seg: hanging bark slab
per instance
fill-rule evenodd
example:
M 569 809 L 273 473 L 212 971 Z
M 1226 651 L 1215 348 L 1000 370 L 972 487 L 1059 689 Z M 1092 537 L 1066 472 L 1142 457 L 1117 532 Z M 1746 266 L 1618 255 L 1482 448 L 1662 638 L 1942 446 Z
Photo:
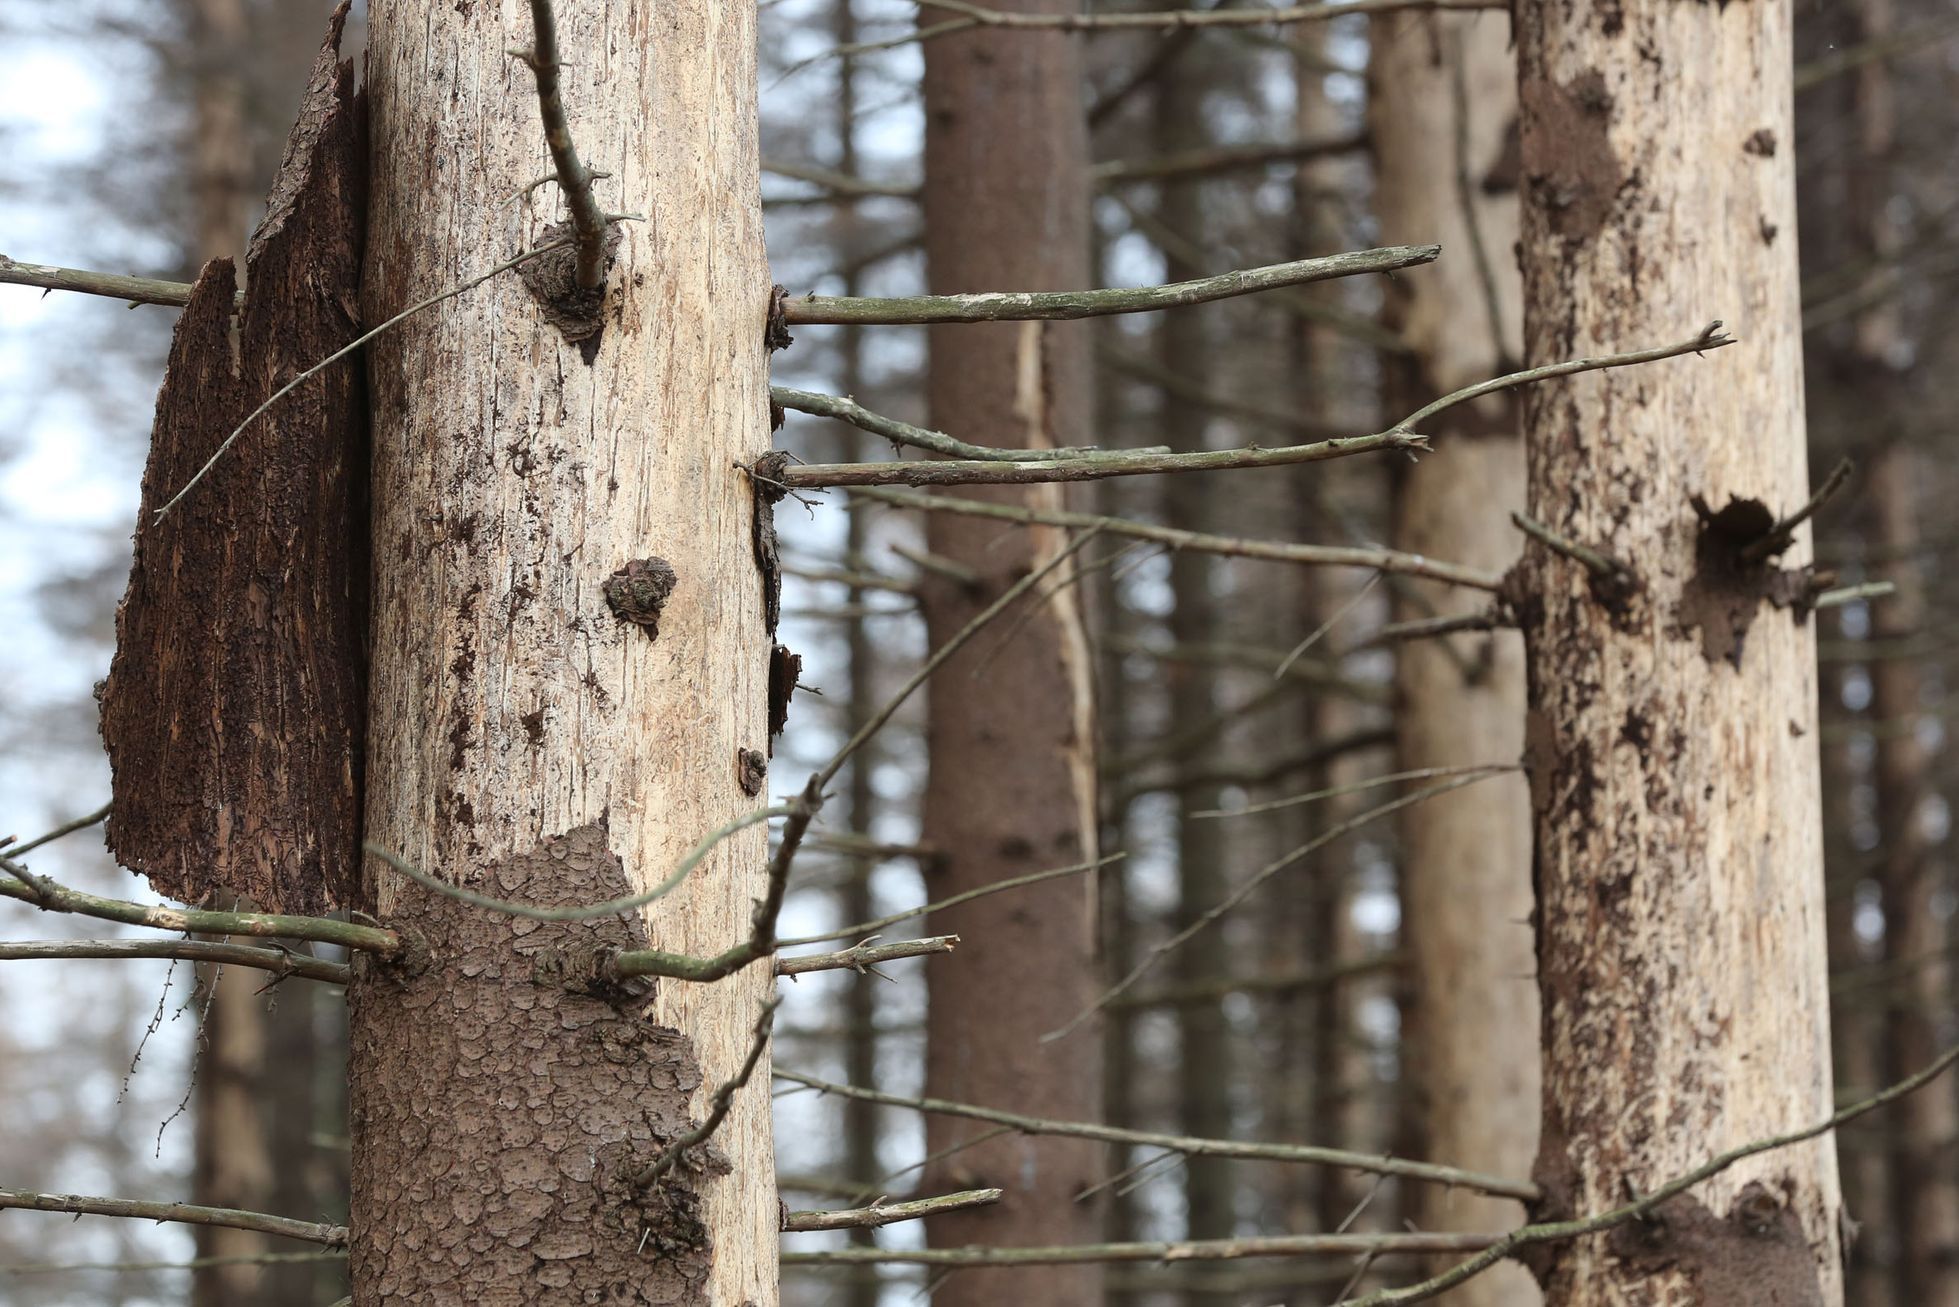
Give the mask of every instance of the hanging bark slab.
M 191 480 L 241 419 L 282 384 L 355 337 L 364 201 L 365 111 L 337 47 L 348 8 L 336 9 L 247 261 L 247 291 L 238 306 L 231 260 L 207 264 L 177 325 L 157 405 L 128 589 L 117 613 L 117 648 L 102 698 L 102 730 L 114 773 L 110 850 L 165 895 L 192 902 L 218 890 L 245 894 L 270 911 L 314 913 L 347 901 L 357 857 L 362 734 L 367 433 L 359 358 L 334 364 L 261 416 L 162 522 L 155 511 Z

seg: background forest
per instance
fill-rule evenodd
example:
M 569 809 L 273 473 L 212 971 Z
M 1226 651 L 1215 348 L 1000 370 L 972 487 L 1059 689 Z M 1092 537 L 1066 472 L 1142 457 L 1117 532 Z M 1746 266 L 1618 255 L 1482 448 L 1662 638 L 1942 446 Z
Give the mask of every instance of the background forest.
M 782 939 L 812 942 L 970 887 L 944 873 L 945 845 L 1003 847 L 998 866 L 1076 872 L 854 936 L 1014 938 L 1025 971 L 939 956 L 784 980 L 772 1055 L 778 1070 L 905 1097 L 933 1091 L 927 1044 L 955 1029 L 974 1063 L 960 1098 L 1011 1111 L 1194 1138 L 1303 1142 L 1523 1178 L 1538 1150 L 1540 1020 L 1533 945 L 1522 638 L 1481 621 L 1491 596 L 1414 575 L 1232 555 L 1101 533 L 1033 616 L 986 634 L 845 768 L 782 914 Z M 965 73 L 910 35 L 941 12 L 894 0 L 763 0 L 760 17 L 763 194 L 770 268 L 791 294 L 905 296 L 927 290 L 926 211 L 1041 209 L 1022 249 L 966 248 L 957 289 L 1158 284 L 1366 246 L 1441 242 L 1436 266 L 1053 328 L 1089 379 L 1070 424 L 1106 448 L 1231 449 L 1377 431 L 1444 393 L 1536 363 L 1523 352 L 1515 50 L 1503 11 L 1431 11 L 1069 37 L 1085 134 L 1085 225 L 1038 195 L 985 184 L 920 193 L 925 148 L 978 148 L 930 127 Z M 1948 696 L 1959 588 L 1950 570 L 1959 254 L 1959 10 L 1951 0 L 1796 0 L 1795 140 L 1809 463 L 1815 485 L 1847 458 L 1853 470 L 1814 520 L 1815 557 L 1849 596 L 1816 614 L 1835 1094 L 1849 1104 L 1918 1069 L 1955 1040 Z M 0 964 L 0 1186 L 140 1196 L 346 1221 L 346 1018 L 339 988 L 156 960 L 63 960 Z M 19 259 L 190 281 L 209 258 L 241 254 L 279 162 L 330 7 L 315 0 L 0 0 L 0 250 Z M 0 285 L 0 834 L 38 835 L 108 799 L 93 687 L 108 671 L 155 395 L 175 311 Z M 974 1272 L 833 1258 L 843 1249 L 1507 1229 L 1525 1214 L 1517 1201 L 1346 1169 L 1074 1140 L 1039 1157 L 1098 1176 L 1091 1202 L 1013 1222 L 784 1235 L 783 1301 L 865 1306 L 957 1297 Z M 1436 453 L 1087 483 L 1025 502 L 1236 538 L 1418 554 L 1501 574 L 1525 548 L 1520 400 L 1500 393 L 1425 425 Z M 782 642 L 802 655 L 801 684 L 771 765 L 782 778 L 818 768 L 970 613 L 920 597 L 1024 546 L 1020 529 L 832 493 L 782 502 Z M 248 1232 L 6 1211 L 0 1215 L 0 1302 L 325 1306 L 347 1293 L 344 1257 Z M 1949 1079 L 1837 1133 L 1852 1245 L 1847 1301 L 1959 1305 L 1959 1082 Z M 788 1208 L 837 1208 L 966 1188 L 988 1177 L 988 1128 L 775 1081 L 779 1189 Z M 1421 1257 L 1147 1261 L 1040 1270 L 1046 1302 L 1320 1304 L 1429 1273 Z M 881 325 L 798 329 L 772 380 L 924 427 L 960 397 L 928 387 L 926 330 Z M 980 61 L 993 103 L 1038 177 L 1068 136 L 1065 99 L 1016 104 L 1040 58 Z M 1078 703 L 1043 697 L 1025 669 L 1077 628 L 1093 675 L 1093 751 L 1069 748 Z M 849 423 L 791 410 L 777 446 L 814 465 L 887 457 L 888 442 Z M 36 870 L 99 894 L 159 901 L 85 832 L 48 848 Z M 1018 1058 L 1001 1043 L 1056 1027 L 1142 962 L 1150 973 L 1106 1003 L 1099 1026 Z M 104 938 L 111 926 L 3 905 L 3 939 Z M 1538 1301 L 1530 1274 L 1508 1265 L 1441 1299 L 1474 1306 Z M 1078 768 L 1094 767 L 1100 852 L 1050 836 L 1071 822 Z M 1740 306 L 1680 304 L 1678 336 L 1703 324 Z M 1011 366 L 974 363 L 1012 415 Z M 360 61 L 362 5 L 345 46 Z

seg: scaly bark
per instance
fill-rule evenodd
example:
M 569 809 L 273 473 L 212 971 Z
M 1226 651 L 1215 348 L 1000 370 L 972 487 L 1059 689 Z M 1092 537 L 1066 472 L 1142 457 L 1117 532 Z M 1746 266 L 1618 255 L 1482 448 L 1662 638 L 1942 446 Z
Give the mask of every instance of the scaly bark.
M 1391 409 L 1401 413 L 1508 368 L 1521 353 L 1522 289 L 1512 252 L 1518 238 L 1516 78 L 1507 17 L 1433 12 L 1375 19 L 1370 50 L 1370 120 L 1377 167 L 1376 209 L 1384 232 L 1428 232 L 1454 254 L 1424 276 L 1399 279 L 1389 292 L 1390 316 L 1414 352 L 1390 366 Z M 1536 1149 L 1540 1088 L 1538 1003 L 1532 973 L 1529 799 L 1523 778 L 1506 776 L 1414 806 L 1402 817 L 1402 926 L 1413 991 L 1409 1066 L 1423 1129 L 1422 1154 L 1499 1174 L 1527 1175 Z M 1508 514 L 1525 506 L 1525 474 L 1521 418 L 1513 392 L 1455 408 L 1431 425 L 1437 452 L 1399 470 L 1394 547 L 1501 572 L 1520 552 Z M 1508 761 L 1522 755 L 1525 696 L 1522 640 L 1511 631 L 1403 643 L 1397 650 L 1399 765 L 1413 769 Z M 1520 1204 L 1429 1185 L 1417 1194 L 1416 1224 L 1425 1229 L 1488 1231 L 1522 1223 Z M 1524 1307 L 1540 1298 L 1527 1270 L 1506 1263 L 1454 1291 L 1464 1307 Z M 1401 618 L 1478 612 L 1487 601 L 1462 589 L 1409 579 Z
M 689 847 L 757 802 L 742 791 L 741 750 L 764 751 L 768 635 L 752 531 L 753 492 L 741 470 L 768 447 L 764 330 L 770 296 L 760 220 L 753 2 L 625 0 L 558 7 L 564 101 L 579 151 L 602 171 L 601 204 L 645 219 L 621 225 L 598 335 L 568 342 L 524 279 L 504 276 L 406 325 L 368 350 L 375 418 L 373 654 L 366 838 L 441 876 L 532 903 L 579 904 L 645 890 L 665 878 Z M 656 981 L 650 992 L 570 990 L 550 980 L 553 960 L 605 945 L 713 952 L 742 940 L 764 882 L 765 828 L 754 824 L 722 842 L 682 886 L 632 918 L 547 925 L 486 912 L 408 884 L 368 859 L 373 910 L 421 941 L 404 965 L 363 964 L 352 988 L 353 1272 L 356 1302 L 517 1304 L 555 1301 L 774 1304 L 777 1236 L 765 1058 L 706 1149 L 647 1189 L 631 1177 L 707 1113 L 707 1096 L 741 1066 L 772 977 L 761 964 L 709 985 Z M 511 198 L 549 168 L 531 70 L 506 50 L 531 43 L 528 5 L 376 0 L 369 19 L 373 197 L 363 295 L 369 322 L 541 241 L 560 204 L 548 186 L 524 209 Z M 653 633 L 610 612 L 600 589 L 615 569 L 654 555 L 678 578 Z
M 1559 534 L 1626 561 L 1634 578 L 1596 574 L 1570 557 L 1533 543 L 1516 587 L 1526 639 L 1545 1089 L 1538 1173 L 1548 1215 L 1599 1212 L 1725 1149 L 1822 1118 L 1832 1107 L 1812 628 L 1804 612 L 1785 606 L 1809 533 L 1779 561 L 1750 561 L 1748 540 L 1808 498 L 1795 249 L 1789 3 L 1569 5 L 1529 0 L 1518 10 L 1527 359 L 1547 359 L 1671 335 L 1717 314 L 1736 326 L 1742 343 L 1714 353 L 1537 388 L 1526 398 L 1531 513 Z M 1841 1301 L 1840 1215 L 1834 1148 L 1827 1137 L 1745 1162 L 1663 1209 L 1661 1221 L 1549 1249 L 1533 1268 L 1556 1305 Z
M 923 193 L 928 270 L 935 293 L 1088 285 L 1087 158 L 1076 43 L 1057 35 L 985 31 L 946 37 L 925 44 L 926 169 Z M 923 841 L 946 855 L 930 882 L 933 898 L 1092 856 L 1097 836 L 1088 657 L 1076 592 L 1062 589 L 1007 641 L 982 640 L 947 663 L 929 686 L 930 768 L 923 814 Z M 1089 1029 L 1047 1044 L 1040 1041 L 1090 1002 L 1097 976 L 1093 879 L 1084 876 L 984 898 L 932 920 L 934 930 L 960 933 L 963 946 L 928 970 L 930 1013 L 926 1075 L 928 1094 L 1056 1117 L 1093 1118 L 1102 1108 L 1099 1031 Z M 1089 437 L 1088 328 L 1078 323 L 934 326 L 928 391 L 931 425 L 965 439 L 1034 448 L 1084 443 Z M 937 1245 L 1091 1242 L 1099 1235 L 1100 1206 L 1075 1199 L 1100 1174 L 1103 1149 L 1082 1143 L 1006 1137 L 955 1155 L 925 1177 L 928 1192 L 995 1186 L 1008 1190 L 1000 1205 L 939 1218 L 928 1234 Z M 1057 547 L 1056 533 L 930 513 L 928 547 L 973 569 L 982 579 L 970 591 L 937 577 L 921 593 L 931 642 L 937 646 Z M 935 1302 L 961 1307 L 1012 1301 L 1027 1307 L 1073 1307 L 1100 1297 L 1099 1267 L 963 1271 L 935 1291 Z M 988 497 L 1060 507 L 1060 487 L 988 489 Z M 933 1117 L 926 1142 L 935 1151 L 970 1136 L 958 1122 Z M 1030 10 L 1062 11 L 1069 0 L 1030 0 Z M 1028 982 L 1028 957 L 1042 959 L 1039 983 Z

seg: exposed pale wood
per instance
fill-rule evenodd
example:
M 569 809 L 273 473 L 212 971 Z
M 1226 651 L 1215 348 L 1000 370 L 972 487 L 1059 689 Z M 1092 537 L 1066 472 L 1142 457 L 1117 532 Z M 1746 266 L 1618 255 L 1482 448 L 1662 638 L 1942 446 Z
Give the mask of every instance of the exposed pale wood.
M 1452 252 L 1428 277 L 1399 279 L 1389 290 L 1390 315 L 1412 352 L 1390 365 L 1397 412 L 1502 373 L 1521 352 L 1522 287 L 1511 252 L 1518 238 L 1515 69 L 1507 15 L 1408 12 L 1374 20 L 1372 37 L 1370 123 L 1376 158 L 1376 203 L 1384 231 L 1429 231 Z M 1404 1028 L 1427 1154 L 1498 1173 L 1525 1174 L 1535 1155 L 1540 1084 L 1527 787 L 1520 775 L 1413 806 L 1402 818 L 1402 930 L 1414 991 L 1412 1019 Z M 1524 452 L 1516 399 L 1501 393 L 1455 409 L 1431 422 L 1436 452 L 1399 470 L 1394 547 L 1502 573 L 1521 550 L 1507 513 L 1525 504 Z M 1396 646 L 1400 761 L 1407 769 L 1463 765 L 1521 755 L 1525 705 L 1522 639 L 1501 629 Z M 1416 1198 L 1420 1228 L 1473 1231 L 1521 1224 L 1522 1205 L 1465 1190 L 1424 1187 Z M 1460 1287 L 1451 1298 L 1463 1307 L 1527 1307 L 1541 1296 L 1524 1267 L 1505 1263 Z M 1403 591 L 1402 618 L 1482 613 L 1487 601 L 1458 588 L 1410 578 Z M 1491 295 L 1503 337 L 1493 336 Z
M 376 593 L 367 838 L 423 868 L 498 896 L 561 904 L 624 895 L 659 883 L 697 840 L 755 805 L 740 787 L 739 750 L 765 751 L 766 626 L 743 472 L 769 445 L 764 343 L 769 288 L 760 221 L 753 2 L 621 0 L 557 6 L 566 120 L 606 209 L 647 215 L 621 228 L 598 337 L 568 344 L 518 277 L 501 277 L 374 345 Z M 676 1167 L 641 1205 L 624 1185 L 669 1142 L 706 1117 L 709 1096 L 746 1061 L 771 968 L 759 964 L 714 984 L 658 983 L 645 1014 L 530 982 L 539 948 L 624 947 L 713 954 L 748 937 L 750 905 L 764 890 L 765 827 L 756 823 L 720 842 L 682 887 L 627 923 L 520 922 L 437 897 L 390 874 L 376 881 L 378 913 L 421 930 L 444 969 L 398 976 L 372 969 L 353 986 L 355 1288 L 359 1302 L 675 1301 L 773 1307 L 776 1239 L 766 1062 L 713 1138 L 730 1169 Z M 549 186 L 520 208 L 509 197 L 550 168 L 530 70 L 505 49 L 526 44 L 531 16 L 522 0 L 465 5 L 375 0 L 369 60 L 375 152 L 365 320 L 372 321 L 539 241 L 559 205 Z M 653 635 L 611 613 L 600 586 L 630 559 L 663 558 L 678 577 Z M 706 1247 L 685 1219 L 693 1192 Z
M 1518 7 L 1528 358 L 1556 358 L 1723 316 L 1742 340 L 1726 350 L 1548 386 L 1526 396 L 1531 515 L 1557 534 L 1633 564 L 1632 588 L 1533 542 L 1523 583 L 1531 710 L 1528 741 L 1537 836 L 1540 989 L 1545 1012 L 1545 1117 L 1536 1174 L 1558 1197 L 1546 1216 L 1605 1210 L 1690 1169 L 1703 1156 L 1826 1118 L 1831 1102 L 1813 636 L 1810 623 L 1771 603 L 1769 565 L 1743 563 L 1738 540 L 1701 542 L 1692 495 L 1718 510 L 1737 498 L 1757 500 L 1771 519 L 1808 498 L 1795 246 L 1789 1 L 1572 7 L 1552 0 L 1527 0 Z M 1828 1135 L 1745 1160 L 1671 1203 L 1665 1225 L 1638 1238 L 1585 1239 L 1549 1248 L 1534 1268 L 1559 1307 L 1734 1301 L 1841 1302 L 1840 1208 L 1833 1143 Z M 1783 566 L 1809 556 L 1806 529 Z

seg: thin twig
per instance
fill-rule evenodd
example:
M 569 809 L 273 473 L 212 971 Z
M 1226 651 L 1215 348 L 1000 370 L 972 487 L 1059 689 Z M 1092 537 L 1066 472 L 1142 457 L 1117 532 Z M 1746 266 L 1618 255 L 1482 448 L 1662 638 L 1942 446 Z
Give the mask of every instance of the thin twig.
M 1646 1216 L 1674 1197 L 1752 1156 L 1813 1139 L 1930 1084 L 1959 1060 L 1959 1046 L 1953 1046 L 1923 1070 L 1859 1102 L 1839 1110 L 1817 1124 L 1788 1133 L 1758 1140 L 1719 1154 L 1698 1167 L 1619 1208 L 1588 1217 L 1530 1225 L 1518 1229 L 1469 1260 L 1412 1286 L 1381 1290 L 1340 1303 L 1334 1307 L 1373 1307 L 1426 1301 L 1460 1285 L 1523 1248 L 1598 1233 Z
M 937 431 L 922 428 L 864 409 L 854 399 L 772 385 L 771 398 L 785 409 L 843 421 L 893 442 L 964 460 L 1014 462 L 1028 459 L 1030 451 L 973 444 Z M 1090 447 L 1065 447 L 1038 451 L 1041 458 L 1066 458 L 1107 454 L 1111 451 Z
M 1457 633 L 1487 631 L 1513 626 L 1515 621 L 1495 606 L 1478 613 L 1427 618 L 1387 624 L 1358 643 L 1347 647 L 1344 652 L 1353 652 L 1376 645 L 1407 640 L 1441 637 Z
M 950 952 L 957 946 L 960 936 L 943 935 L 879 945 L 866 942 L 845 950 L 798 957 L 778 957 L 775 968 L 776 975 L 792 977 L 817 972 L 834 970 L 871 971 L 881 962 Z
M 593 195 L 594 175 L 580 159 L 571 136 L 559 79 L 560 61 L 554 15 L 550 0 L 530 0 L 534 32 L 534 49 L 510 52 L 527 64 L 534 74 L 546 138 L 554 164 L 554 178 L 563 193 L 576 235 L 576 283 L 586 291 L 601 287 L 605 273 L 607 219 Z
M 1844 457 L 1833 469 L 1804 505 L 1787 517 L 1777 522 L 1759 539 L 1752 542 L 1741 551 L 1744 561 L 1758 562 L 1783 552 L 1793 544 L 1795 531 L 1840 491 L 1849 479 L 1854 469 L 1853 461 Z
M 1192 812 L 1190 817 L 1211 819 L 1254 815 L 1362 792 L 1383 786 L 1414 780 L 1426 780 L 1520 770 L 1520 765 L 1512 763 L 1443 766 L 1402 771 L 1232 809 L 1206 809 Z
M 112 804 L 105 804 L 93 812 L 65 823 L 27 842 L 8 846 L 5 851 L 7 858 L 17 858 L 66 836 L 102 822 L 110 815 Z
M 416 314 L 476 287 L 500 274 L 570 243 L 558 239 L 526 251 L 454 286 L 410 306 L 299 373 L 265 400 L 237 425 L 193 476 L 155 512 L 155 520 L 161 520 L 202 480 L 252 423 L 286 395 L 317 373 Z M 614 220 L 638 220 L 634 215 L 612 215 Z
M 266 948 L 203 940 L 80 940 L 0 942 L 0 960 L 101 959 L 170 959 L 241 966 L 270 972 L 280 979 L 292 976 L 339 985 L 349 984 L 351 967 L 282 948 Z
M 1046 1119 L 947 1100 L 900 1096 L 862 1087 L 837 1084 L 778 1067 L 774 1076 L 824 1093 L 933 1114 L 982 1121 L 1034 1136 L 1071 1137 L 1121 1144 L 1165 1149 L 1185 1155 L 1349 1167 L 1369 1174 L 1389 1174 L 1532 1202 L 1540 1195 L 1535 1184 L 1444 1165 L 1314 1146 L 1250 1141 L 1206 1139 L 1122 1128 L 1095 1123 Z
M 1370 809 L 1334 826 L 1304 844 L 1263 866 L 1230 894 L 1178 932 L 1156 945 L 1118 982 L 1075 1017 L 1056 1030 L 1041 1037 L 1046 1042 L 1065 1036 L 1119 997 L 1168 954 L 1231 911 L 1276 874 L 1320 848 L 1380 818 L 1439 795 L 1502 773 L 1495 771 L 1485 771 L 1439 783 Z
M 755 1026 L 751 1046 L 742 1066 L 734 1076 L 719 1086 L 712 1097 L 708 1114 L 701 1124 L 678 1138 L 652 1162 L 633 1177 L 633 1185 L 642 1188 L 652 1185 L 670 1171 L 686 1152 L 707 1142 L 724 1121 L 731 1110 L 734 1095 L 747 1085 L 769 1044 L 775 1012 L 781 1001 L 780 997 L 771 997 L 764 1004 Z
M 1424 452 L 1430 448 L 1427 437 L 1409 431 L 1392 431 L 1269 448 L 1254 445 L 1231 449 L 1157 453 L 1118 451 L 1076 450 L 1057 457 L 1053 451 L 1018 451 L 1012 459 L 937 461 L 887 461 L 791 466 L 781 474 L 783 484 L 799 490 L 830 487 L 1024 484 L 1087 481 L 1114 477 L 1298 465 L 1383 452 Z
M 1896 583 L 1889 581 L 1876 581 L 1822 591 L 1810 603 L 1811 609 L 1824 609 L 1868 599 L 1888 597 L 1896 593 Z
M 83 1271 L 109 1271 L 126 1273 L 180 1270 L 192 1271 L 215 1267 L 239 1265 L 271 1265 L 344 1260 L 347 1251 L 343 1248 L 300 1252 L 243 1254 L 196 1258 L 180 1261 L 150 1261 L 39 1263 L 0 1264 L 0 1275 L 56 1274 Z
M 1288 652 L 1273 673 L 1273 680 L 1283 679 L 1292 666 L 1336 625 L 1362 603 L 1384 574 L 1376 571 L 1363 583 L 1352 597 Z
M 0 1189 L 0 1208 L 116 1217 L 240 1229 L 335 1247 L 346 1246 L 350 1231 L 344 1226 L 307 1222 L 262 1213 L 171 1202 L 160 1202 Z
M 817 1252 L 786 1252 L 780 1255 L 783 1266 L 903 1264 L 949 1268 L 1136 1262 L 1218 1261 L 1254 1257 L 1405 1255 L 1477 1251 L 1501 1242 L 1505 1236 L 1496 1233 L 1394 1232 L 1257 1236 L 1209 1240 L 1161 1241 L 1050 1246 L 895 1249 L 855 1247 Z
M 1409 431 L 1417 429 L 1431 418 L 1448 409 L 1492 393 L 1545 380 L 1592 371 L 1630 366 L 1667 359 L 1690 353 L 1697 354 L 1736 343 L 1736 338 L 1724 334 L 1721 320 L 1715 320 L 1694 338 L 1673 344 L 1635 351 L 1576 359 L 1520 371 L 1467 387 L 1440 398 L 1409 415 L 1389 430 Z
M 331 919 L 277 914 L 241 913 L 149 905 L 100 897 L 57 884 L 50 879 L 33 874 L 8 859 L 0 858 L 0 866 L 20 880 L 20 884 L 0 880 L 0 896 L 24 901 L 46 910 L 177 932 L 309 940 L 390 956 L 400 951 L 400 937 L 391 930 Z
M 902 508 L 953 513 L 1030 524 L 1100 529 L 1108 534 L 1155 541 L 1179 549 L 1307 565 L 1356 567 L 1415 576 L 1496 593 L 1504 582 L 1500 574 L 1383 548 L 1310 545 L 1219 536 L 1120 518 L 923 493 L 899 489 L 862 487 L 853 489 L 851 494 Z
M 869 921 L 850 924 L 828 933 L 780 941 L 780 947 L 803 946 L 841 938 L 861 937 L 875 933 L 889 926 L 944 910 L 974 899 L 1064 876 L 1079 875 L 1122 860 L 1127 855 L 1119 852 L 1088 861 L 1037 872 L 994 883 Z
M 1606 579 L 1625 579 L 1635 575 L 1628 565 L 1598 550 L 1567 539 L 1536 520 L 1521 512 L 1513 511 L 1510 516 L 1514 526 L 1556 553 L 1570 558 L 1579 563 L 1596 576 Z
M 781 1225 L 782 1232 L 804 1232 L 849 1229 L 873 1229 L 900 1222 L 926 1218 L 950 1212 L 991 1205 L 998 1202 L 1004 1192 L 1000 1188 L 965 1191 L 929 1198 L 894 1203 L 876 1202 L 866 1207 L 840 1210 L 785 1212 Z
M 1372 273 L 1385 273 L 1429 263 L 1440 255 L 1439 245 L 1387 247 L 1295 261 L 1165 285 L 1080 291 L 992 292 L 956 295 L 883 298 L 809 296 L 784 300 L 784 318 L 789 325 L 916 324 L 1075 319 L 1179 308 L 1284 287 Z

